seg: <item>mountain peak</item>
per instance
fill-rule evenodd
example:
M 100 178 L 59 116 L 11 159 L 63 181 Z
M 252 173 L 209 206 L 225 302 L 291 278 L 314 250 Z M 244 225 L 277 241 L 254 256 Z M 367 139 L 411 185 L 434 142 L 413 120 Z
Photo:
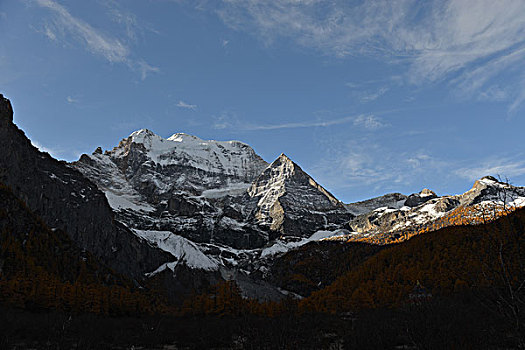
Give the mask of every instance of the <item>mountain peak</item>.
M 298 166 L 290 158 L 283 153 L 281 153 L 270 165 L 271 168 L 281 167 L 284 166 L 289 169 L 292 170 Z
M 175 133 L 166 140 L 177 142 L 189 142 L 187 141 L 194 142 L 204 142 L 204 140 L 199 138 L 199 137 L 185 133 Z
M 13 111 L 12 106 L 10 100 L 6 98 L 1 94 L 0 95 L 0 116 L 1 120 L 6 119 L 8 123 L 12 123 L 13 121 Z
M 496 178 L 492 176 L 485 176 L 475 181 L 473 185 L 472 190 L 480 189 L 484 188 L 488 186 L 505 185 L 509 185 L 505 183 L 500 181 Z
M 142 140 L 147 137 L 149 138 L 150 137 L 158 136 L 153 132 L 148 129 L 144 129 L 146 128 L 132 132 L 129 137 L 131 137 L 136 143 L 138 140 Z
M 320 185 L 289 158 L 285 154 L 281 154 L 252 184 L 248 191 L 248 195 L 253 198 L 257 198 L 257 208 L 254 212 L 254 217 L 258 224 L 268 226 L 271 231 L 300 236 L 307 232 L 311 233 L 335 223 L 339 224 L 338 220 L 348 220 L 351 215 L 336 198 Z M 310 212 L 309 218 L 305 217 L 305 212 Z M 339 218 L 333 222 L 331 220 L 337 216 Z
M 503 183 L 497 179 L 493 176 L 488 175 L 483 177 L 478 181 L 480 181 L 486 184 Z
M 425 188 L 419 193 L 420 197 L 429 197 L 427 196 L 437 197 L 436 193 L 431 190 L 427 188 Z

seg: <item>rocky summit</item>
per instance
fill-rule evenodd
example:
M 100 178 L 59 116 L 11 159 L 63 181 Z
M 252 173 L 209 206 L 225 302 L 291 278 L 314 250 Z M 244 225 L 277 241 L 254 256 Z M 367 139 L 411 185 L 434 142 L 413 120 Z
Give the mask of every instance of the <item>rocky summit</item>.
M 353 217 L 344 207 L 342 203 L 314 180 L 289 158 L 282 153 L 252 184 L 248 191 L 248 195 L 257 200 L 257 206 L 252 212 L 254 220 L 260 227 L 264 227 L 272 233 L 271 238 L 275 238 L 280 235 L 287 236 L 309 237 L 315 232 L 322 229 L 336 229 Z
M 270 166 L 250 147 L 242 142 L 203 140 L 195 136 L 179 133 L 165 139 L 144 128 L 133 133 L 112 150 L 103 152 L 99 149 L 91 155 L 84 155 L 72 165 L 94 182 L 105 192 L 110 204 L 121 220 L 134 229 L 169 231 L 196 242 L 223 244 L 240 249 L 260 248 L 280 236 L 308 237 L 320 229 L 336 229 L 353 217 L 337 199 L 317 183 L 289 158 L 282 154 Z

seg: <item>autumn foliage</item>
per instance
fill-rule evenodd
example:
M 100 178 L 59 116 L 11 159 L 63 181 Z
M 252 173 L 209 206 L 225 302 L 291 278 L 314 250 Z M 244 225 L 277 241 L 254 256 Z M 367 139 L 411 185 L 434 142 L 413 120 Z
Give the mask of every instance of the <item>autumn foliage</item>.
M 433 295 L 444 296 L 468 289 L 497 291 L 503 288 L 514 288 L 518 290 L 525 282 L 524 270 L 525 258 L 525 209 L 520 209 L 492 222 L 480 225 L 449 226 L 430 233 L 420 234 L 408 241 L 389 246 L 350 271 L 339 277 L 333 284 L 299 303 L 301 310 L 333 313 L 364 308 L 387 307 L 400 306 L 407 302 L 409 293 L 418 281 L 431 290 Z

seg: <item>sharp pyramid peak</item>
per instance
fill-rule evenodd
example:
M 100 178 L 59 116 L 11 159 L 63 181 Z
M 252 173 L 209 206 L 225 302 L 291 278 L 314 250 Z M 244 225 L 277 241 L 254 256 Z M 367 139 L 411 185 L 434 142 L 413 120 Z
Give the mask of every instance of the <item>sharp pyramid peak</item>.
M 283 164 L 285 164 L 289 166 L 296 166 L 298 165 L 294 162 L 287 156 L 283 153 L 282 153 L 271 163 L 270 167 L 274 167 L 279 166 Z
M 293 162 L 285 153 L 281 153 L 277 159 L 285 160 L 288 161 Z

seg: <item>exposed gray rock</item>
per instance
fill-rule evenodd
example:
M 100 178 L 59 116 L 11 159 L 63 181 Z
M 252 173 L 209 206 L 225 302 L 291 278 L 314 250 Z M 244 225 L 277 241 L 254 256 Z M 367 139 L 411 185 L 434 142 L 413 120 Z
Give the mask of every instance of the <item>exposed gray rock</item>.
M 437 195 L 432 191 L 428 189 L 423 189 L 420 193 L 410 194 L 412 195 L 408 196 L 404 204 L 405 205 L 411 207 L 416 207 L 432 199 L 437 197 Z
M 356 216 L 368 213 L 376 209 L 383 207 L 398 209 L 405 205 L 405 203 L 407 196 L 400 193 L 390 193 L 385 195 L 362 201 L 348 204 L 345 204 L 345 206 L 349 212 Z
M 319 229 L 334 229 L 339 227 L 354 216 L 344 208 L 344 205 L 325 189 L 316 182 L 297 165 L 282 153 L 253 183 L 248 191 L 248 195 L 257 200 L 250 219 L 260 226 L 271 232 L 270 240 L 282 235 L 289 236 L 309 237 Z

